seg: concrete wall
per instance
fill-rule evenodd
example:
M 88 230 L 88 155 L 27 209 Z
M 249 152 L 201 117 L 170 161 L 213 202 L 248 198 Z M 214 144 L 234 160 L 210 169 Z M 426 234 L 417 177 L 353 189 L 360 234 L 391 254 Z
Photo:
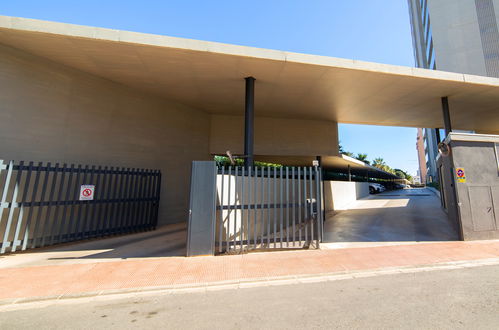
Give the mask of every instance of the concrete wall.
M 458 223 L 464 240 L 485 239 L 499 239 L 499 178 L 498 157 L 495 143 L 499 143 L 499 136 L 486 141 L 451 141 L 452 155 L 439 161 L 444 164 L 443 168 L 444 186 L 443 192 L 450 219 Z M 458 182 L 455 172 L 455 168 L 464 168 L 467 182 Z
M 369 183 L 365 182 L 334 181 L 324 181 L 324 191 L 325 209 L 326 211 L 337 210 L 343 210 L 348 209 L 349 204 L 361 198 L 365 197 L 369 195 Z
M 134 90 L 119 84 L 84 73 L 8 47 L 0 46 L 0 159 L 45 161 L 161 169 L 163 174 L 160 224 L 185 221 L 187 217 L 191 161 L 209 159 L 209 116 L 203 112 Z
M 329 155 L 338 155 L 338 131 L 336 122 L 312 120 L 306 120 L 260 117 L 255 117 L 255 142 L 254 151 L 256 155 L 310 156 Z M 218 115 L 211 115 L 211 128 L 210 151 L 213 154 L 224 154 L 228 149 L 234 154 L 243 154 L 244 128 L 244 116 Z

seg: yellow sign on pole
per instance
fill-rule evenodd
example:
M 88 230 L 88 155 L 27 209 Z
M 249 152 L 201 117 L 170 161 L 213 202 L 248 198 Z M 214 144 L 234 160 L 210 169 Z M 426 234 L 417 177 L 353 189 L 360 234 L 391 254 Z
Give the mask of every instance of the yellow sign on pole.
M 465 170 L 464 168 L 456 168 L 456 175 L 458 183 L 466 183 L 466 179 Z

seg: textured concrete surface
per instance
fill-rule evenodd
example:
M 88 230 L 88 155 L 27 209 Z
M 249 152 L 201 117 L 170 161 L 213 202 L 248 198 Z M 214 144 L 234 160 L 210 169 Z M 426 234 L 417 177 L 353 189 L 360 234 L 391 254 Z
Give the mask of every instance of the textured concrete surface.
M 39 329 L 93 329 L 97 328 L 114 329 L 140 328 L 199 329 L 417 329 L 495 329 L 499 323 L 499 285 L 497 279 L 499 265 L 463 269 L 410 273 L 403 273 L 364 278 L 349 279 L 327 282 L 213 291 L 198 293 L 172 294 L 129 295 L 119 298 L 84 301 L 72 300 L 57 305 L 37 306 L 0 313 L 0 323 L 3 329 L 34 328 Z
M 0 107 L 0 155 L 3 160 L 18 160 L 105 166 L 158 169 L 162 170 L 162 185 L 159 224 L 185 222 L 188 212 L 190 168 L 192 160 L 209 160 L 209 115 L 201 111 L 163 99 L 81 71 L 8 47 L 0 45 L 0 84 L 2 88 Z
M 128 260 L 110 259 L 106 262 L 82 263 L 77 259 L 71 259 L 62 264 L 50 264 L 27 267 L 13 267 L 0 269 L 0 303 L 7 304 L 30 301 L 34 299 L 61 298 L 99 295 L 125 291 L 187 288 L 195 286 L 231 285 L 249 282 L 270 282 L 280 279 L 293 279 L 297 277 L 304 277 L 345 274 L 361 271 L 393 270 L 398 268 L 464 262 L 495 261 L 499 260 L 499 241 L 479 241 L 475 242 L 445 242 L 405 245 L 396 245 L 318 250 L 307 250 L 207 257 L 173 257 L 132 259 Z
M 186 242 L 186 223 L 181 223 L 163 226 L 154 231 L 133 234 L 101 239 L 96 239 L 33 250 L 22 253 L 10 254 L 0 256 L 0 268 L 25 267 L 55 265 L 82 264 L 117 261 L 122 260 L 179 256 L 185 256 Z
M 440 201 L 434 193 L 426 189 L 404 189 L 370 196 L 365 199 L 360 200 L 350 205 L 349 210 L 340 211 L 326 219 L 324 230 L 324 243 L 366 242 L 429 241 L 443 241 L 458 240 L 458 235 L 448 220 L 446 214 L 441 210 Z
M 256 77 L 256 115 L 277 118 L 311 119 L 375 125 L 425 127 L 438 127 L 442 124 L 440 97 L 450 95 L 454 129 L 497 132 L 499 125 L 497 113 L 499 98 L 497 79 L 438 71 L 279 51 L 115 30 L 12 17 L 0 16 L 0 43 L 25 51 L 103 78 L 118 82 L 211 113 L 241 115 L 244 108 L 244 76 Z

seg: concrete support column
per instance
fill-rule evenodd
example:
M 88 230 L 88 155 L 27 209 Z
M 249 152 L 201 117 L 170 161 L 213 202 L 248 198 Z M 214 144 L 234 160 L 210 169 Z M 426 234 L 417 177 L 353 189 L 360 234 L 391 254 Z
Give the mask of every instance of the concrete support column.
M 348 166 L 348 181 L 352 181 L 351 171 L 351 167 L 349 164 Z
M 442 108 L 444 123 L 444 127 L 446 136 L 448 136 L 450 132 L 452 132 L 451 122 L 450 115 L 448 99 L 448 97 L 442 97 L 441 100 L 442 104 Z
M 245 124 L 244 147 L 244 152 L 245 158 L 244 164 L 246 169 L 254 165 L 254 91 L 255 77 L 246 77 L 245 80 L 246 84 L 245 101 Z

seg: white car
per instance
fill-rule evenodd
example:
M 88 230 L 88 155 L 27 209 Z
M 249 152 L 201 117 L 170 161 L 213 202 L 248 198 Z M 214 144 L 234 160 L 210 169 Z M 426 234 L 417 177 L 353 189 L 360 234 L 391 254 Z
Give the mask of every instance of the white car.
M 386 189 L 383 185 L 376 183 L 369 183 L 369 192 L 372 194 L 384 192 Z

